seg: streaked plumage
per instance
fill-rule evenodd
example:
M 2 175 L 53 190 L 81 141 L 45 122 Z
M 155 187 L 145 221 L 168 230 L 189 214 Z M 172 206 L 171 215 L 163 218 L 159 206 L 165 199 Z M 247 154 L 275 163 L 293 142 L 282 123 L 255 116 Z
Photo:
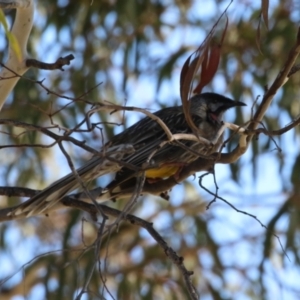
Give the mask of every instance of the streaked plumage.
M 208 147 L 200 141 L 196 141 L 181 140 L 180 142 L 194 152 L 188 151 L 174 142 L 166 144 L 160 148 L 162 142 L 167 140 L 166 134 L 159 124 L 148 116 L 141 120 L 121 133 L 115 136 L 105 145 L 103 149 L 108 149 L 120 147 L 122 145 L 129 145 L 133 146 L 134 150 L 126 154 L 122 153 L 123 161 L 141 169 L 149 159 L 150 154 L 154 154 L 147 166 L 152 169 L 146 171 L 146 178 L 162 178 L 169 177 L 176 174 L 182 166 L 190 163 L 199 156 L 194 153 L 196 152 L 203 156 L 207 156 L 218 150 L 222 142 L 221 137 L 214 146 Z M 222 118 L 224 111 L 232 107 L 244 105 L 244 104 L 214 93 L 204 93 L 190 98 L 190 112 L 192 120 L 197 127 L 199 136 L 211 141 L 215 139 L 222 125 Z M 11 214 L 25 212 L 29 214 L 41 213 L 49 208 L 67 194 L 80 186 L 77 178 L 72 172 L 70 174 L 55 182 L 43 191 L 22 204 Z M 181 106 L 176 106 L 162 109 L 153 114 L 158 117 L 163 121 L 173 134 L 180 133 L 192 133 L 192 130 L 188 126 Z M 123 167 L 122 169 L 118 171 L 115 178 L 107 187 L 104 194 L 96 200 L 104 201 L 110 198 L 114 198 L 115 191 L 119 194 L 120 190 L 119 186 L 134 176 L 140 176 L 138 171 Z M 102 175 L 97 169 L 97 165 L 103 164 L 104 160 L 103 157 L 94 157 L 84 166 L 77 170 L 78 174 L 85 183 Z M 112 172 L 116 171 L 117 167 L 115 165 Z

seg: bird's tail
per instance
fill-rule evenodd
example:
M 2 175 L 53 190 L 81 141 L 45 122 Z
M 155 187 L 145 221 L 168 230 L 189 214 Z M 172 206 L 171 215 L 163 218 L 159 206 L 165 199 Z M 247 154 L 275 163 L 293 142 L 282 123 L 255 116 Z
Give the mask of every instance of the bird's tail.
M 62 199 L 68 193 L 80 187 L 86 188 L 86 183 L 96 178 L 106 174 L 120 170 L 122 166 L 119 162 L 125 154 L 133 153 L 134 149 L 131 145 L 125 144 L 109 148 L 109 149 L 98 156 L 95 156 L 82 167 L 55 182 L 37 194 L 8 213 L 9 216 L 24 214 L 28 216 L 37 214 L 41 214 L 50 209 Z M 103 192 L 103 200 L 98 199 L 102 202 L 110 195 L 105 196 Z

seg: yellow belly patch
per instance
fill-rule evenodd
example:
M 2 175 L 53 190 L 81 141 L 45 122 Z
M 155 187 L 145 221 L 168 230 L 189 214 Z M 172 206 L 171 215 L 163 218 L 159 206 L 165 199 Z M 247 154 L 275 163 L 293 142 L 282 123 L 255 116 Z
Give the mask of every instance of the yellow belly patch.
M 167 165 L 156 168 L 150 169 L 145 172 L 146 178 L 167 178 L 177 173 L 177 172 L 180 167 L 177 165 Z

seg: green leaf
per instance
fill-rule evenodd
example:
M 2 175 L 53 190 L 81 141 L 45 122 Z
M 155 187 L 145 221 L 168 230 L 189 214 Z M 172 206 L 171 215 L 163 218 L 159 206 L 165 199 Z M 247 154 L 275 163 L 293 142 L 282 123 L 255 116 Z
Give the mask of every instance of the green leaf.
M 16 38 L 9 30 L 9 28 L 4 14 L 2 10 L 0 8 L 0 22 L 3 26 L 10 46 L 15 53 L 19 61 L 21 61 L 22 57 L 21 49 L 17 39 Z
M 7 24 L 5 16 L 2 9 L 0 9 L 0 22 L 3 26 L 5 30 L 6 33 L 8 30 L 8 24 Z

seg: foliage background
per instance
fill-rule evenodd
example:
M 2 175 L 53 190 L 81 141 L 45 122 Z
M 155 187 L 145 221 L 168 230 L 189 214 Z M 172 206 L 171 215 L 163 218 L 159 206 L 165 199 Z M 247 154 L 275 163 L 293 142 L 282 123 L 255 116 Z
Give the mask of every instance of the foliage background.
M 155 227 L 184 260 L 188 269 L 194 271 L 193 281 L 202 299 L 298 299 L 300 292 L 299 287 L 300 263 L 299 250 L 300 180 L 299 127 L 275 139 L 282 152 L 278 151 L 274 143 L 267 137 L 261 135 L 257 141 L 253 141 L 249 150 L 235 165 L 216 167 L 219 194 L 238 208 L 256 216 L 269 230 L 264 228 L 253 218 L 236 212 L 219 200 L 206 211 L 206 206 L 212 198 L 198 186 L 198 174 L 173 189 L 169 202 L 149 196 L 140 199 L 132 213 L 153 223 Z M 36 5 L 35 23 L 28 48 L 33 57 L 50 62 L 71 52 L 76 58 L 64 72 L 31 70 L 25 76 L 35 80 L 45 78 L 44 84 L 57 94 L 76 97 L 88 91 L 86 99 L 92 102 L 103 100 L 155 110 L 180 103 L 179 96 L 179 74 L 184 60 L 201 43 L 229 2 L 176 0 L 160 1 L 117 0 L 113 1 L 81 1 L 76 5 L 70 1 L 39 1 Z M 1 283 L 0 294 L 3 299 L 44 299 L 73 299 L 81 288 L 91 267 L 95 262 L 93 243 L 97 235 L 97 228 L 83 212 L 67 210 L 57 213 L 47 218 L 34 218 L 1 224 L 0 257 L 1 279 L 14 275 Z M 272 1 L 269 11 L 269 30 L 261 26 L 259 49 L 257 45 L 257 30 L 261 5 L 258 1 L 240 1 L 232 3 L 228 11 L 229 25 L 223 49 L 219 70 L 212 83 L 206 89 L 246 102 L 249 106 L 241 111 L 227 113 L 226 120 L 239 124 L 249 120 L 254 101 L 275 78 L 293 45 L 300 18 L 300 9 L 298 1 Z M 102 245 L 101 260 L 83 299 L 100 299 L 103 292 L 106 299 L 187 299 L 181 275 L 146 231 L 136 226 L 123 223 Z M 34 82 L 22 78 L 1 112 L 1 118 L 9 118 L 43 126 L 51 125 L 47 113 L 54 112 L 53 123 L 72 129 L 83 117 L 89 106 L 49 94 Z M 1 185 L 42 188 L 70 171 L 65 158 L 57 148 L 26 148 L 1 148 L 0 163 Z M 300 113 L 299 88 L 300 77 L 297 73 L 277 94 L 264 120 L 264 125 L 271 130 L 282 128 Z M 101 122 L 101 130 L 97 129 L 92 133 L 78 133 L 74 136 L 96 148 L 101 147 L 103 133 L 105 140 L 142 117 L 136 113 L 118 113 L 111 115 L 103 114 L 93 115 L 93 122 Z M 1 127 L 1 141 L 2 145 L 26 143 L 51 143 L 47 138 L 34 132 L 23 135 L 14 127 Z M 91 156 L 87 153 L 70 145 L 65 145 L 75 164 L 79 166 Z M 0 31 L 0 60 L 5 62 L 7 45 L 4 33 Z M 20 199 L 1 197 L 0 206 L 6 207 L 17 203 Z M 214 189 L 212 177 L 204 180 L 206 187 Z M 110 178 L 100 178 L 97 183 L 104 186 Z M 14 11 L 6 13 L 10 21 L 14 19 Z M 112 205 L 121 209 L 125 203 L 121 201 Z M 227 145 L 229 151 L 234 146 L 234 142 Z M 281 241 L 273 236 L 271 232 L 276 232 Z

